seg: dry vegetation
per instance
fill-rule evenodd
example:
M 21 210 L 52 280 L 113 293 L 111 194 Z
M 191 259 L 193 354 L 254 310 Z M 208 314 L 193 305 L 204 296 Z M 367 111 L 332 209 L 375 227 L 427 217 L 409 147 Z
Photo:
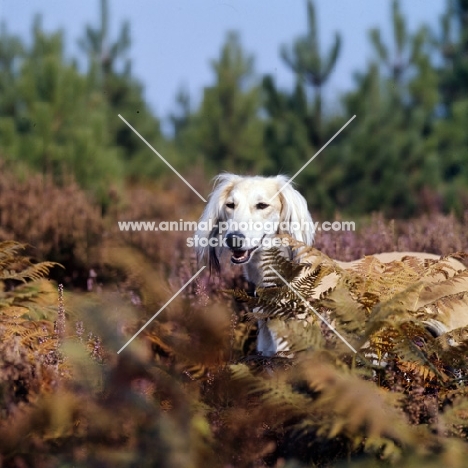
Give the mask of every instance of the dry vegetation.
M 123 235 L 116 230 L 116 220 L 195 218 L 202 208 L 183 196 L 180 187 L 126 189 L 104 215 L 72 182 L 63 190 L 37 177 L 20 184 L 0 175 L 2 237 L 34 244 L 34 258 L 65 263 L 65 275 L 54 265 L 25 260 L 17 243 L 0 243 L 0 330 L 2 346 L 0 366 L 0 448 L 2 467 L 75 467 L 321 466 L 464 466 L 468 453 L 466 391 L 466 329 L 437 340 L 422 325 L 424 314 L 407 306 L 414 301 L 415 285 L 440 270 L 453 277 L 446 285 L 448 296 L 463 278 L 440 262 L 428 264 L 394 264 L 386 279 L 400 286 L 386 297 L 389 285 L 367 270 L 372 280 L 364 285 L 356 276 L 347 277 L 335 291 L 313 304 L 329 316 L 353 345 L 370 344 L 355 355 L 314 321 L 305 327 L 286 318 L 303 311 L 279 286 L 253 300 L 238 291 L 245 287 L 238 270 L 230 267 L 221 278 L 202 277 L 175 300 L 121 355 L 116 352 L 196 271 L 193 255 L 185 246 L 185 233 L 152 233 Z M 329 256 L 346 260 L 385 250 L 422 250 L 446 254 L 467 249 L 466 219 L 436 214 L 410 222 L 390 222 L 376 215 L 356 233 L 319 235 L 317 246 Z M 296 357 L 267 359 L 254 355 L 255 319 L 248 311 L 257 304 L 276 316 L 276 326 L 288 335 Z M 269 258 L 289 279 L 303 278 L 298 284 L 306 293 L 328 270 L 325 256 L 322 270 L 299 270 L 282 263 L 273 252 Z M 444 298 L 447 307 L 467 307 L 465 295 Z M 65 293 L 60 294 L 57 285 L 42 278 L 50 268 L 52 277 L 65 281 Z M 226 289 L 248 302 L 236 302 Z M 456 340 L 458 347 L 447 346 L 448 338 Z M 89 269 L 95 269 L 97 277 L 88 278 Z M 73 282 L 80 275 L 91 282 Z
M 452 214 L 446 215 L 437 212 L 425 215 L 415 219 L 403 220 L 387 220 L 380 214 L 376 213 L 369 219 L 356 222 L 357 232 L 319 232 L 316 241 L 316 247 L 331 257 L 345 261 L 355 260 L 364 256 L 384 252 L 399 251 L 427 252 L 442 255 L 447 255 L 455 252 L 468 250 L 468 237 L 467 233 L 468 219 L 468 210 L 461 219 Z

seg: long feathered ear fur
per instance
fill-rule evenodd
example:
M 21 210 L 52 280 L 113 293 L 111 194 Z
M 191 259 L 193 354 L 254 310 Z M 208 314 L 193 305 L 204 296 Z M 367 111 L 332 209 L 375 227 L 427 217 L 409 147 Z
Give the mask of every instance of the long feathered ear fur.
M 218 237 L 219 233 L 218 223 L 222 220 L 223 210 L 228 193 L 236 182 L 243 178 L 235 174 L 225 173 L 217 176 L 214 180 L 214 187 L 212 192 L 209 197 L 206 207 L 199 221 L 199 228 L 196 233 L 196 238 L 198 238 L 197 251 L 197 258 L 199 265 L 208 265 L 210 272 L 220 272 L 220 267 L 219 258 L 222 248 L 220 241 L 217 246 L 210 246 L 208 243 L 210 239 Z
M 278 189 L 284 187 L 279 194 L 281 198 L 282 202 L 281 221 L 288 223 L 289 229 L 281 232 L 291 235 L 295 239 L 308 245 L 312 245 L 313 243 L 315 232 L 312 218 L 308 210 L 307 203 L 304 197 L 288 183 L 289 179 L 287 176 L 277 175 L 278 185 Z

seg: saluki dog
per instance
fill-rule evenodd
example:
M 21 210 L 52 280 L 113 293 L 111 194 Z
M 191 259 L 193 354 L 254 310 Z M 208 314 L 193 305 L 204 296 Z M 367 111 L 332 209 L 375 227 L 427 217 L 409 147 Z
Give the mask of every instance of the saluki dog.
M 294 188 L 286 176 L 280 175 L 271 177 L 253 176 L 243 176 L 227 173 L 215 177 L 214 188 L 199 222 L 200 227 L 195 236 L 198 258 L 199 262 L 208 265 L 211 271 L 220 271 L 220 257 L 229 252 L 231 264 L 242 265 L 247 279 L 257 287 L 264 286 L 261 264 L 261 249 L 273 246 L 278 234 L 286 234 L 307 245 L 312 245 L 314 238 L 314 225 L 304 197 Z M 257 351 L 266 356 L 271 356 L 287 347 L 283 340 L 278 339 L 268 327 L 268 321 L 259 321 L 259 330 L 257 344 Z M 441 258 L 431 254 L 400 253 L 394 252 L 374 255 L 383 263 L 400 259 L 406 255 L 412 255 L 424 259 Z M 354 267 L 358 261 L 353 262 L 335 262 L 342 268 L 346 269 Z M 292 251 L 288 246 L 280 251 L 293 260 Z M 456 269 L 465 269 L 462 263 L 452 260 L 457 264 Z

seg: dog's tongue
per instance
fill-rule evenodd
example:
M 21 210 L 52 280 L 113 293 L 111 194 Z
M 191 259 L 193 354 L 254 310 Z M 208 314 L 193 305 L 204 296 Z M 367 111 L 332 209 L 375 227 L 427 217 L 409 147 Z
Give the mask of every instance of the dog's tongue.
M 236 250 L 235 249 L 232 253 L 232 256 L 237 260 L 241 260 L 248 257 L 248 251 Z

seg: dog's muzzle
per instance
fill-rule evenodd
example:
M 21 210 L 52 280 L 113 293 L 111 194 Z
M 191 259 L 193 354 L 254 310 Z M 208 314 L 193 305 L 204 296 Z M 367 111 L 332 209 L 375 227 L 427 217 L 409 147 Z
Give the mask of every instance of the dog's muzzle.
M 246 263 L 250 260 L 252 253 L 260 246 L 261 240 L 259 244 L 249 249 L 245 247 L 248 247 L 245 236 L 239 232 L 234 232 L 228 234 L 225 239 L 225 243 L 232 253 L 231 262 L 235 264 L 241 264 Z

